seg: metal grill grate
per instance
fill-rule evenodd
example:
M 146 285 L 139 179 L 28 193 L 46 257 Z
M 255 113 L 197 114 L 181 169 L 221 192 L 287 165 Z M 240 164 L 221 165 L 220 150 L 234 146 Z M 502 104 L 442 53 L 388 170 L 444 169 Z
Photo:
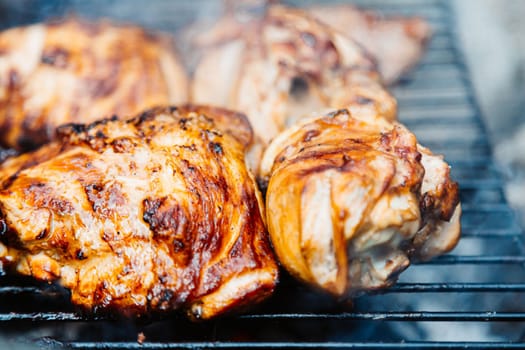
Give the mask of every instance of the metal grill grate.
M 418 69 L 409 74 L 393 90 L 399 101 L 400 119 L 417 135 L 420 142 L 438 153 L 443 153 L 452 165 L 453 176 L 460 184 L 463 207 L 463 236 L 457 248 L 449 255 L 413 266 L 403 274 L 398 285 L 379 293 L 358 298 L 353 306 L 338 304 L 295 283 L 285 276 L 275 296 L 263 306 L 247 315 L 200 324 L 192 324 L 177 316 L 147 324 L 136 324 L 125 321 L 90 318 L 73 312 L 64 295 L 52 286 L 35 285 L 23 279 L 4 277 L 0 279 L 0 323 L 10 336 L 34 340 L 42 347 L 66 347 L 76 349 L 100 349 L 134 348 L 153 349 L 182 348 L 293 348 L 390 349 L 407 348 L 448 349 L 479 348 L 525 348 L 525 260 L 523 234 L 504 198 L 500 176 L 491 159 L 490 148 L 464 60 L 458 47 L 452 10 L 448 1 L 404 0 L 393 2 L 380 0 L 363 3 L 365 7 L 380 9 L 385 13 L 414 14 L 426 17 L 434 27 L 434 34 L 426 55 Z M 100 0 L 88 2 L 75 1 L 67 2 L 69 8 L 89 16 L 107 15 L 132 20 L 163 29 L 172 30 L 195 14 L 209 0 L 200 0 L 195 3 L 158 1 L 149 3 L 144 13 L 157 15 L 136 17 L 141 0 L 126 2 L 134 11 L 121 11 L 117 5 Z M 21 12 L 10 18 L 17 23 L 45 18 Z M 137 332 L 144 332 L 147 341 L 140 345 L 137 340 Z M 155 10 L 169 5 L 170 11 Z

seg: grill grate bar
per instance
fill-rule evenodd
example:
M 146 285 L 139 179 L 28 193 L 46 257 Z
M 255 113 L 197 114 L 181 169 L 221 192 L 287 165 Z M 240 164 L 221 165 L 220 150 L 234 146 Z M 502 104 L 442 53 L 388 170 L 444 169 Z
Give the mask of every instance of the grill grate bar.
M 424 262 L 419 262 L 415 264 L 419 265 L 439 265 L 472 264 L 521 264 L 525 263 L 525 256 L 469 256 L 447 255 L 437 257 L 432 260 Z
M 274 320 L 317 320 L 322 319 L 345 320 L 374 320 L 397 321 L 489 321 L 509 322 L 508 321 L 525 323 L 525 312 L 498 312 L 490 311 L 454 312 L 410 311 L 404 312 L 396 311 L 377 311 L 373 312 L 353 312 L 331 313 L 286 313 L 252 314 L 240 315 L 236 319 L 251 320 L 257 319 Z M 71 312 L 47 312 L 25 313 L 13 313 L 0 313 L 0 322 L 27 321 L 35 322 L 68 321 L 97 321 L 108 320 L 108 317 L 96 316 L 84 316 Z
M 461 232 L 462 237 L 477 237 L 490 238 L 513 237 L 522 237 L 523 235 L 519 228 L 509 229 L 475 228 L 469 227 L 471 228 L 466 228 Z
M 521 349 L 525 348 L 525 342 L 420 342 L 403 342 L 397 343 L 375 342 L 276 342 L 203 342 L 194 343 L 192 342 L 172 343 L 146 343 L 140 344 L 136 342 L 69 342 L 60 344 L 71 349 L 146 349 L 150 350 L 179 348 L 182 349 L 207 349 L 211 348 L 224 349 L 268 348 L 273 349 L 301 349 L 305 348 L 314 349 L 376 349 L 380 348 L 385 349 L 463 349 L 467 348 L 484 349 Z
M 514 292 L 525 291 L 525 283 L 398 283 L 389 289 L 381 292 L 382 293 L 393 293 L 432 292 Z
M 303 320 L 320 319 L 353 320 L 374 320 L 397 321 L 502 321 L 525 322 L 525 312 L 496 312 L 492 311 L 476 312 L 438 312 L 416 311 L 412 312 L 386 311 L 378 311 L 374 312 L 364 312 L 338 313 L 334 314 L 328 313 L 299 313 L 281 314 L 277 313 L 267 314 L 255 314 L 238 316 L 243 319 L 274 319 L 288 320 L 299 319 Z
M 375 292 L 378 294 L 410 293 L 419 292 L 427 292 L 431 293 L 440 292 L 444 292 L 448 293 L 453 292 L 520 292 L 525 291 L 525 283 L 399 283 L 387 289 Z M 65 295 L 57 291 L 53 292 L 46 291 L 36 287 L 0 287 L 0 296 L 28 294 L 39 295 L 43 295 L 47 297 L 60 297 Z M 43 320 L 49 317 L 55 317 L 59 319 L 71 319 L 72 313 L 52 312 L 46 313 L 31 313 L 23 317 L 32 317 Z M 11 317 L 13 317 L 13 313 L 0 314 L 0 320 L 6 320 Z M 56 316 L 48 316 L 52 314 Z

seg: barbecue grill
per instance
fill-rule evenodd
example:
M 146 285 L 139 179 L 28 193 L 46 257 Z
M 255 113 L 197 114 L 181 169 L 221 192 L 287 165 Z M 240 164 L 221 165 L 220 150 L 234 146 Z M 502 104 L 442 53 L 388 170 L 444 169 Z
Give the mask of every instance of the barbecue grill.
M 362 2 L 363 6 L 390 14 L 419 15 L 427 18 L 434 28 L 434 34 L 424 58 L 418 68 L 406 76 L 393 90 L 399 102 L 400 118 L 418 137 L 421 143 L 444 155 L 452 167 L 452 175 L 460 184 L 464 214 L 462 219 L 463 233 L 458 247 L 450 254 L 427 262 L 414 265 L 401 275 L 399 284 L 373 295 L 361 296 L 352 303 L 335 303 L 328 297 L 298 285 L 285 275 L 274 297 L 248 314 L 194 324 L 177 315 L 162 319 L 135 322 L 88 316 L 76 313 L 70 305 L 65 291 L 51 285 L 36 284 L 26 279 L 6 276 L 0 278 L 0 321 L 3 336 L 47 348 L 99 349 L 232 348 L 337 348 L 345 349 L 398 348 L 496 349 L 525 347 L 525 260 L 523 234 L 512 211 L 504 199 L 501 176 L 491 158 L 491 148 L 483 125 L 466 64 L 462 55 L 455 32 L 453 12 L 449 2 L 436 0 L 403 0 L 395 2 L 381 1 Z M 162 1 L 130 1 L 117 3 L 100 0 L 86 2 L 73 1 L 53 1 L 40 8 L 28 6 L 32 1 L 22 1 L 27 6 L 0 10 L 0 25 L 4 27 L 57 17 L 71 11 L 87 16 L 109 16 L 132 21 L 158 29 L 172 31 L 203 12 L 203 6 L 210 5 L 210 1 L 201 0 L 190 3 Z M 219 7 L 211 4 L 210 11 Z

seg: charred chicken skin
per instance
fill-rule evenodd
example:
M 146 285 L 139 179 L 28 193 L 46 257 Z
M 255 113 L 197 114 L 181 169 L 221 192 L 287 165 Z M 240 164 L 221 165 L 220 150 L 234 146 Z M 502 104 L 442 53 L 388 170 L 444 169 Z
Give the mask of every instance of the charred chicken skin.
M 308 10 L 310 14 L 335 29 L 348 36 L 359 44 L 376 59 L 379 71 L 385 83 L 391 84 L 398 80 L 404 73 L 420 61 L 425 49 L 426 44 L 431 35 L 431 29 L 428 23 L 419 17 L 385 17 L 373 12 L 361 10 L 351 5 L 323 5 L 311 6 Z
M 449 167 L 442 159 L 417 143 L 415 136 L 400 124 L 380 119 L 365 121 L 353 118 L 348 110 L 340 110 L 320 118 L 304 122 L 281 133 L 266 150 L 261 167 L 261 175 L 269 180 L 266 197 L 268 229 L 277 255 L 283 266 L 295 276 L 304 281 L 337 296 L 351 296 L 359 292 L 387 287 L 395 282 L 399 273 L 408 267 L 411 259 L 428 259 L 451 250 L 459 239 L 461 210 L 458 199 L 458 187 L 449 177 Z
M 251 128 L 243 115 L 216 108 L 187 106 L 179 108 L 156 108 L 127 121 L 108 119 L 87 125 L 71 124 L 59 127 L 57 140 L 31 153 L 5 160 L 0 169 L 0 226 L 1 230 L 0 261 L 4 268 L 45 281 L 55 281 L 70 290 L 73 303 L 89 311 L 108 310 L 133 316 L 185 308 L 193 319 L 207 319 L 258 301 L 272 293 L 277 280 L 278 272 L 265 228 L 262 202 L 253 177 L 245 168 L 244 149 L 251 141 Z
M 134 115 L 148 108 L 187 101 L 188 79 L 174 52 L 169 38 L 146 32 L 140 27 L 115 25 L 104 21 L 92 22 L 76 19 L 70 19 L 63 22 L 39 24 L 7 30 L 0 33 L 0 136 L 0 145 L 25 150 L 41 145 L 53 137 L 57 126 L 67 123 L 89 123 L 104 117 Z
M 247 114 L 256 134 L 256 147 L 251 150 L 251 166 L 256 168 L 260 159 L 258 155 L 276 135 L 299 120 L 329 108 L 349 108 L 357 118 L 374 118 L 379 115 L 384 118 L 396 119 L 396 101 L 382 86 L 374 63 L 359 46 L 350 39 L 315 19 L 305 12 L 297 9 L 277 5 L 268 7 L 263 16 L 245 20 L 232 14 L 226 16 L 210 29 L 194 37 L 193 42 L 203 54 L 195 70 L 191 90 L 192 102 L 218 105 L 242 111 Z

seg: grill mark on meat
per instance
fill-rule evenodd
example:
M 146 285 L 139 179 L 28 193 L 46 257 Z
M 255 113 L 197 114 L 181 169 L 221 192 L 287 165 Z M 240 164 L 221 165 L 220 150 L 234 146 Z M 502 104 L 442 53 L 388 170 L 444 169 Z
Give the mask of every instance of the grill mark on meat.
M 74 209 L 73 205 L 66 199 L 62 197 L 57 196 L 54 192 L 53 188 L 49 187 L 46 183 L 40 182 L 37 180 L 33 180 L 34 182 L 29 184 L 29 186 L 23 190 L 25 195 L 29 202 L 34 204 L 38 208 L 47 208 L 52 210 L 60 215 L 65 215 L 73 213 Z
M 87 257 L 83 251 L 82 249 L 78 249 L 76 253 L 76 255 L 75 255 L 77 260 L 83 260 L 87 259 Z
M 125 207 L 127 200 L 125 195 L 122 191 L 122 186 L 118 183 L 104 184 L 96 183 L 92 183 L 83 186 L 85 192 L 88 200 L 94 212 L 98 214 L 102 218 L 111 218 L 115 213 L 119 213 L 121 209 Z
M 188 229 L 188 218 L 183 208 L 174 200 L 168 197 L 156 198 L 158 199 L 146 198 L 143 202 L 143 219 L 149 226 L 155 237 L 163 237 L 165 238 L 172 237 L 176 240 L 182 240 L 182 244 L 184 245 L 184 237 L 183 233 Z

